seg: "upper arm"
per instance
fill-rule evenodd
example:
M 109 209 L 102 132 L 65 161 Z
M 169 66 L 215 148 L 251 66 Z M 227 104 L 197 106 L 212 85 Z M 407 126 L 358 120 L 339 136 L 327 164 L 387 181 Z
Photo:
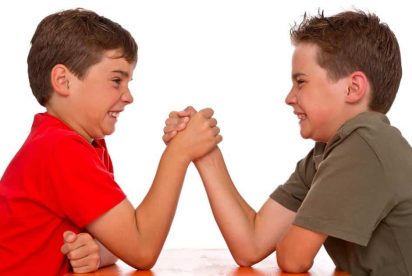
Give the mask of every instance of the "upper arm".
M 146 262 L 150 262 L 144 254 L 145 254 L 144 246 L 139 239 L 139 232 L 137 227 L 135 210 L 131 203 L 126 199 L 125 199 L 86 226 L 87 230 L 109 250 L 118 257 L 130 265 L 134 267 L 144 268 Z
M 292 225 L 286 234 L 283 239 L 279 242 L 276 255 L 279 267 L 283 270 L 288 272 L 299 273 L 309 270 L 317 253 L 327 237 L 325 234 L 313 231 L 294 225 Z
M 257 243 L 264 247 L 269 246 L 273 252 L 276 248 L 278 242 L 283 237 L 294 221 L 296 216 L 296 212 L 300 207 L 309 190 L 310 184 L 315 174 L 315 167 L 313 157 L 316 147 L 308 153 L 306 157 L 298 162 L 295 170 L 288 179 L 285 184 L 278 186 L 274 192 L 270 196 L 270 197 L 261 208 L 256 217 L 256 226 L 255 228 L 259 239 Z M 320 143 L 318 146 L 322 146 Z

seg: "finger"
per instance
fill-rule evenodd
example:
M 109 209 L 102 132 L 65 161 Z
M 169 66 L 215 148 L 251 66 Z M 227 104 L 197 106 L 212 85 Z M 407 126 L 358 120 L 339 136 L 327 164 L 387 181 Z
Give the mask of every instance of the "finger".
M 170 117 L 165 120 L 165 125 L 173 125 L 178 123 L 180 118 L 178 117 Z
M 209 108 L 206 108 L 199 111 L 199 113 L 200 113 L 206 118 L 210 118 L 212 117 L 214 113 L 213 109 Z
M 77 237 L 77 236 L 74 232 L 70 231 L 66 231 L 63 233 L 63 237 L 64 241 L 70 243 L 75 241 Z
M 163 131 L 165 135 L 166 134 L 171 134 L 172 132 L 177 133 L 175 132 L 180 131 L 186 128 L 187 124 L 185 123 L 181 123 L 183 124 L 176 125 L 170 126 L 172 125 L 164 127 Z
M 190 117 L 196 113 L 197 113 L 197 110 L 191 106 L 189 106 L 185 108 L 185 111 L 189 112 Z
M 78 274 L 89 273 L 96 271 L 99 268 L 92 269 L 94 268 L 92 268 L 88 265 L 80 267 L 73 267 L 72 265 L 73 271 L 73 272 L 77 274 L 78 272 Z
M 100 256 L 97 254 L 91 254 L 79 259 L 76 259 L 70 260 L 70 264 L 71 264 L 73 268 L 79 268 L 87 266 L 92 267 L 98 266 L 100 261 Z
M 69 244 L 65 243 L 64 243 L 61 248 L 61 250 L 62 254 L 66 255 L 69 251 L 70 252 L 71 249 Z
M 81 247 L 69 251 L 66 255 L 68 259 L 72 261 L 81 259 L 87 257 L 89 253 L 89 249 L 88 251 L 85 247 Z
M 188 117 L 182 117 L 180 121 L 176 127 L 178 131 L 180 131 L 186 128 L 188 121 L 189 123 L 190 118 Z
M 187 117 L 185 116 L 191 117 L 198 112 L 191 106 L 189 106 L 184 109 L 184 110 L 177 112 L 177 115 L 181 117 Z
M 166 133 L 167 133 L 175 130 L 180 131 L 186 128 L 188 121 L 189 123 L 190 118 L 188 117 L 185 117 L 177 119 L 175 118 L 171 118 L 167 119 L 165 123 L 166 125 L 163 130 L 165 134 Z
M 171 118 L 178 118 L 179 116 L 177 111 L 173 111 L 171 112 L 170 112 L 168 117 Z
M 190 111 L 182 110 L 184 111 L 180 111 L 176 112 L 176 116 L 179 117 L 186 117 L 190 116 L 189 117 L 191 116 L 191 112 Z
M 81 233 L 76 235 L 76 239 L 74 241 L 70 242 L 65 242 L 61 249 L 62 253 L 66 255 L 70 259 L 77 259 L 86 256 L 91 253 L 96 252 L 99 250 L 98 246 L 95 242 L 92 236 L 88 233 Z
M 188 122 L 190 119 L 190 117 L 186 116 L 182 117 L 169 117 L 169 118 L 165 120 L 165 124 L 168 125 L 173 125 L 178 124 L 182 122 Z
M 94 242 L 92 243 L 90 243 L 87 245 L 84 244 L 83 246 L 76 248 L 70 251 L 67 255 L 68 259 L 71 260 L 79 260 L 85 258 L 89 256 L 98 254 L 99 250 L 99 249 L 98 245 Z
M 170 133 L 174 131 L 176 131 L 177 126 L 175 125 L 166 125 L 163 129 L 164 134 L 166 134 Z
M 76 243 L 80 245 L 83 245 L 92 241 L 94 241 L 94 239 L 89 233 L 85 232 L 86 233 L 81 233 L 77 234 L 77 236 Z
M 222 142 L 223 138 L 222 135 L 217 135 L 216 138 L 216 144 L 220 144 L 218 143 Z
M 162 138 L 165 144 L 167 144 L 171 141 L 174 136 L 176 136 L 177 132 L 178 131 L 174 131 L 164 134 Z
M 215 136 L 217 136 L 220 132 L 220 128 L 219 127 L 215 127 L 212 129 Z
M 211 118 L 209 121 L 210 128 L 211 127 L 215 127 L 217 124 L 217 120 L 215 118 Z
M 76 245 L 72 243 L 75 242 L 77 238 L 77 236 L 74 232 L 70 231 L 65 231 L 63 234 L 64 243 L 61 248 L 61 252 L 65 255 L 72 250 Z

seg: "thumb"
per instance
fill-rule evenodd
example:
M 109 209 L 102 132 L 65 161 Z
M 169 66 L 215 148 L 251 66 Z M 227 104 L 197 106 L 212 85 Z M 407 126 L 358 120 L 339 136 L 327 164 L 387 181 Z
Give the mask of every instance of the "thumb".
M 177 112 L 177 114 L 181 117 L 187 117 L 185 116 L 191 117 L 196 113 L 198 112 L 191 106 L 189 106 L 187 107 L 182 111 Z
M 70 231 L 65 231 L 63 234 L 63 238 L 65 242 L 74 242 L 76 239 L 76 234 L 74 232 Z
M 189 112 L 190 116 L 191 116 L 196 113 L 197 113 L 196 109 L 194 107 L 190 106 L 186 107 L 184 110 L 188 112 Z

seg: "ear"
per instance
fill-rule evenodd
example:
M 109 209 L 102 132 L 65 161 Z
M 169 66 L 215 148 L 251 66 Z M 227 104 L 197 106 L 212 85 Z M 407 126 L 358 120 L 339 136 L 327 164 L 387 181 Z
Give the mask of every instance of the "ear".
M 53 90 L 57 93 L 62 96 L 68 96 L 70 92 L 70 80 L 72 76 L 71 72 L 70 71 L 66 66 L 61 64 L 57 64 L 52 68 L 51 73 L 51 83 Z
M 359 71 L 355 71 L 349 76 L 348 81 L 348 85 L 345 97 L 345 101 L 348 103 L 357 103 L 365 99 L 368 91 L 369 84 L 368 80 L 366 76 L 363 72 Z

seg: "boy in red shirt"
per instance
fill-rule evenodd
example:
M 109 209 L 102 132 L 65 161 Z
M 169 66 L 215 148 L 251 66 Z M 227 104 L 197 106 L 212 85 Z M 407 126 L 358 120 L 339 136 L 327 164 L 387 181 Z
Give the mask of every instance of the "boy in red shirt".
M 172 222 L 187 167 L 191 161 L 206 154 L 220 142 L 221 138 L 211 109 L 204 109 L 192 118 L 185 131 L 179 133 L 164 151 L 150 190 L 140 205 L 135 210 L 114 179 L 112 163 L 104 140 L 105 136 L 113 133 L 120 113 L 134 100 L 128 87 L 137 61 L 137 45 L 130 33 L 114 22 L 91 11 L 76 9 L 59 12 L 48 16 L 41 21 L 34 34 L 28 60 L 28 72 L 32 91 L 38 102 L 46 108 L 47 112 L 35 115 L 31 131 L 26 141 L 10 163 L 0 181 L 0 275 L 30 275 L 34 274 L 59 275 L 68 271 L 69 265 L 64 255 L 60 253 L 63 233 L 68 230 L 76 233 L 87 231 L 116 256 L 135 268 L 148 269 L 154 265 L 163 245 Z M 65 240 L 69 244 L 72 238 L 66 233 Z

